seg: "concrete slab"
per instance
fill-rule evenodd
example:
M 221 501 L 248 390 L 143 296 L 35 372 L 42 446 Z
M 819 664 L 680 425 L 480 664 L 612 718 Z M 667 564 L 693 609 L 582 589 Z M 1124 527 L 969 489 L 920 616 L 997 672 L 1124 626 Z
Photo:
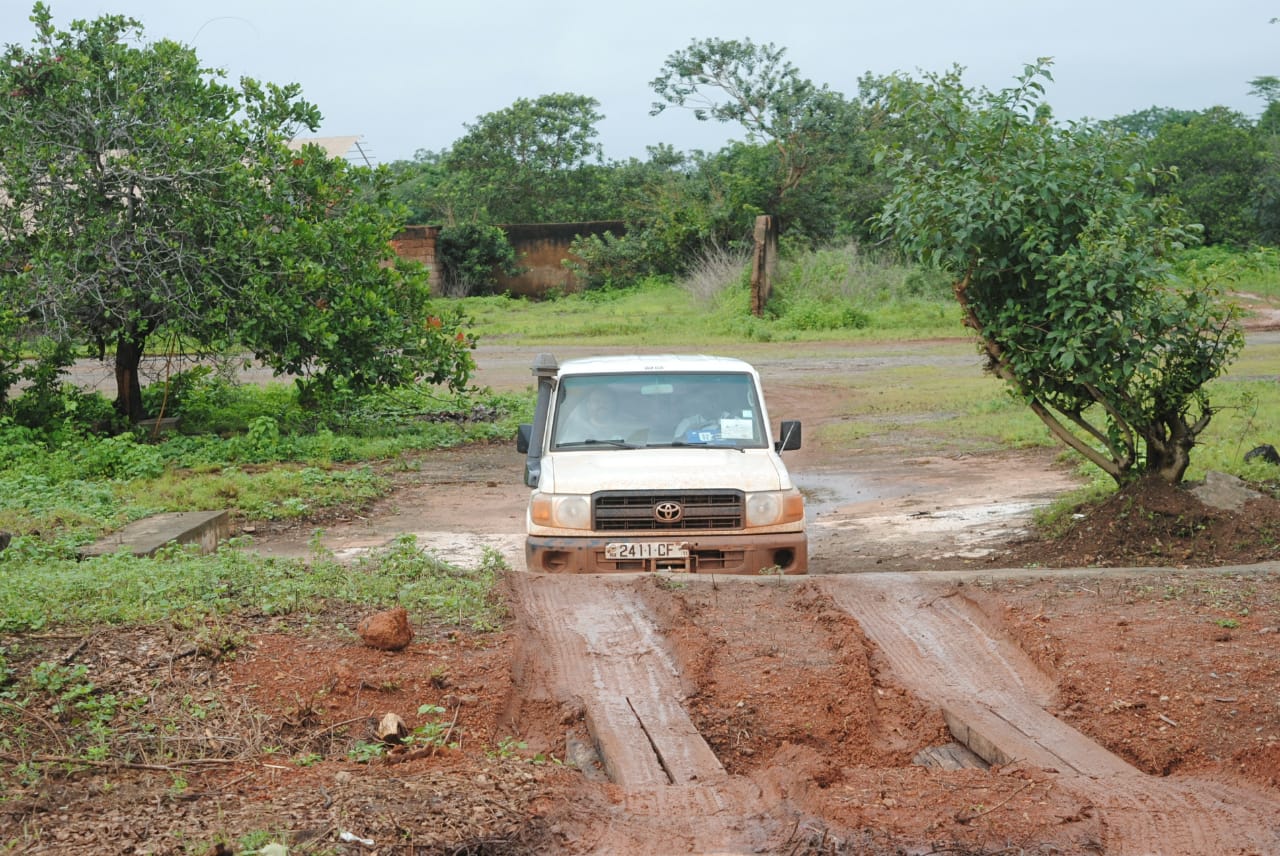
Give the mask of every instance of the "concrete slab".
M 81 550 L 80 559 L 107 555 L 126 549 L 136 556 L 150 556 L 169 543 L 198 544 L 202 554 L 214 551 L 220 541 L 230 537 L 230 520 L 228 510 L 163 513 L 136 521 Z

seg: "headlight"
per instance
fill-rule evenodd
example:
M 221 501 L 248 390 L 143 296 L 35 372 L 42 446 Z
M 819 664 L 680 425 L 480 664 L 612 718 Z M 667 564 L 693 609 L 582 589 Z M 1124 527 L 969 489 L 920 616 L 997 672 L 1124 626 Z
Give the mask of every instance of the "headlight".
M 794 488 L 790 490 L 750 493 L 746 495 L 745 509 L 746 525 L 750 527 L 767 526 L 798 521 L 804 518 L 803 496 Z
M 535 493 L 531 499 L 530 514 L 532 522 L 538 525 L 557 528 L 580 529 L 589 529 L 591 521 L 590 504 L 587 496 L 577 495 L 562 495 Z

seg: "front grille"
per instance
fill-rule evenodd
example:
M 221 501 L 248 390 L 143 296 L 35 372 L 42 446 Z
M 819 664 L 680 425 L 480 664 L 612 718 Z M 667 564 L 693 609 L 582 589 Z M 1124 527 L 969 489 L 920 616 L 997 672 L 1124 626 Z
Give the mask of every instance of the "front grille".
M 739 491 L 636 492 L 614 491 L 593 494 L 594 529 L 598 531 L 674 531 L 697 530 L 735 530 L 743 527 L 743 494 Z M 655 509 L 659 503 L 677 502 L 683 511 L 682 519 L 674 523 L 659 521 L 655 516 Z

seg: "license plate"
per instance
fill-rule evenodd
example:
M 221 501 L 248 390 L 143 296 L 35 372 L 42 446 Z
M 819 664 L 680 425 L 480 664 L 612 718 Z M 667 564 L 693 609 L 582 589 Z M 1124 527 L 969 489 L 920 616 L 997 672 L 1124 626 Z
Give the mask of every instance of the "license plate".
M 687 546 L 681 543 L 657 542 L 619 542 L 606 544 L 605 551 L 605 558 L 611 560 L 625 559 L 678 558 L 686 558 L 689 554 Z

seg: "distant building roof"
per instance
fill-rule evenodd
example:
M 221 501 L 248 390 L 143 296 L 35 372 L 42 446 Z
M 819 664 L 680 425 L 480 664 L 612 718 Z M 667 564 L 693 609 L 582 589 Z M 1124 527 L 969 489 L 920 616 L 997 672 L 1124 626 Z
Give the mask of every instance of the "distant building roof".
M 366 143 L 361 143 L 361 136 L 332 136 L 334 137 L 295 138 L 288 143 L 292 149 L 299 149 L 306 144 L 318 145 L 325 150 L 330 158 L 342 158 L 352 163 L 367 166 L 373 166 L 374 159 Z

